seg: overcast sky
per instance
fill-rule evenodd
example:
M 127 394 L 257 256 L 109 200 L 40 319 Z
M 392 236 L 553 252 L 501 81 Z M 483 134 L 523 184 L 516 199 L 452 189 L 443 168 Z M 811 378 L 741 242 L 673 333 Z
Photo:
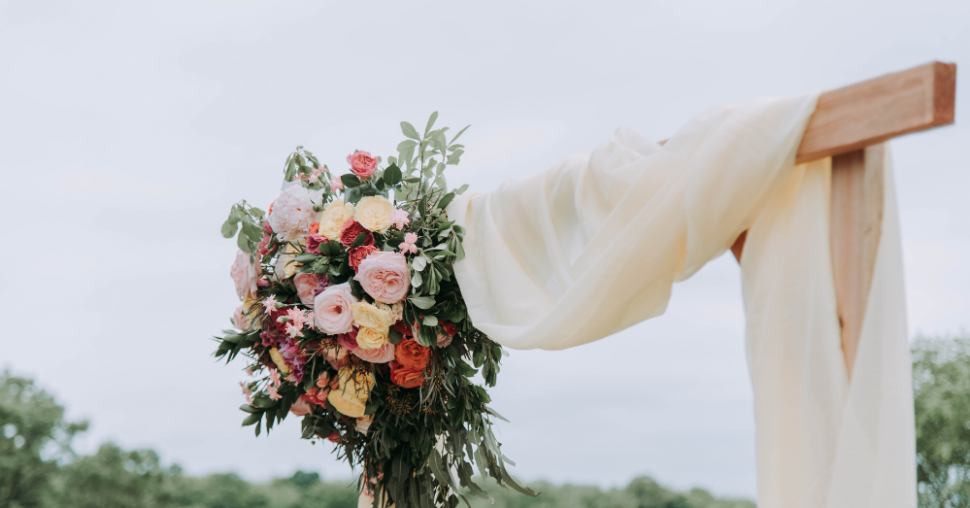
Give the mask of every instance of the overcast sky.
M 536 172 L 570 153 L 590 151 L 624 123 L 660 140 L 707 107 L 764 96 L 824 90 L 935 60 L 959 63 L 957 125 L 899 139 L 893 143 L 902 223 L 911 333 L 956 332 L 970 323 L 970 168 L 966 154 L 970 137 L 970 1 L 813 1 L 527 2 L 116 1 L 0 0 L 0 206 L 7 234 L 0 257 L 0 365 L 35 378 L 68 406 L 70 416 L 93 421 L 83 450 L 109 438 L 129 447 L 152 447 L 193 474 L 233 470 L 254 481 L 300 469 L 320 471 L 326 478 L 350 478 L 325 447 L 300 440 L 296 418 L 258 439 L 241 426 L 240 364 L 226 366 L 213 361 L 211 336 L 226 326 L 237 301 L 228 272 L 236 247 L 218 233 L 231 204 L 242 198 L 265 208 L 276 197 L 286 154 L 301 143 L 338 171 L 354 148 L 388 156 L 401 138 L 399 120 L 422 124 L 433 110 L 454 129 L 469 124 L 466 159 L 449 180 L 486 191 L 508 177 Z M 745 363 L 738 267 L 725 255 L 676 288 L 668 314 L 597 343 L 562 352 L 511 352 L 493 394 L 495 408 L 513 421 L 499 426 L 501 439 L 522 478 L 618 485 L 645 473 L 676 487 L 705 486 L 720 494 L 755 495 L 753 402 Z

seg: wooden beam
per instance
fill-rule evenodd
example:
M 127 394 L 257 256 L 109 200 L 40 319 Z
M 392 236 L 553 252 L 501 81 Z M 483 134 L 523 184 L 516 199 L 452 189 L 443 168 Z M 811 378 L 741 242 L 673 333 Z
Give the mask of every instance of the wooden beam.
M 848 374 L 851 379 L 869 295 L 881 232 L 883 212 L 884 161 L 885 145 L 879 144 L 832 158 L 830 225 L 831 249 L 838 315 L 840 321 L 842 337 L 842 347 Z
M 956 64 L 933 62 L 921 66 L 890 74 L 821 94 L 815 111 L 809 121 L 796 157 L 797 163 L 848 153 L 905 134 L 953 123 L 955 106 Z

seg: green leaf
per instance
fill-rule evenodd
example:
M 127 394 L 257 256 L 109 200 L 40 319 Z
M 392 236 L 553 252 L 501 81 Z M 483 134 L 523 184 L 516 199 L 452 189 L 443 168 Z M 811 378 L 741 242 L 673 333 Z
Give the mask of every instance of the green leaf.
M 451 143 L 454 144 L 454 142 L 471 126 L 469 125 L 459 131 L 452 139 Z
M 360 179 L 356 175 L 352 174 L 345 174 L 340 177 L 341 181 L 345 187 L 349 189 L 354 188 L 360 185 L 361 183 Z
M 438 321 L 437 317 L 433 316 L 426 316 L 423 320 L 423 324 L 426 326 L 433 327 L 438 325 Z
M 304 253 L 296 256 L 293 260 L 294 262 L 301 263 L 310 263 L 315 261 L 322 256 L 311 253 Z
M 451 201 L 455 198 L 455 192 L 450 192 L 443 197 L 437 204 L 437 208 L 444 210 Z
M 253 413 L 246 417 L 242 422 L 242 426 L 247 426 L 255 424 L 260 421 L 264 413 L 260 412 L 258 413 Z
M 422 256 L 414 258 L 412 262 L 412 268 L 417 272 L 423 271 L 427 264 L 427 259 Z
M 392 187 L 400 182 L 402 177 L 402 173 L 399 167 L 395 165 L 390 165 L 384 172 L 383 179 L 385 183 L 388 187 Z
M 404 152 L 410 149 L 411 151 L 417 144 L 417 142 L 412 140 L 405 140 L 397 145 L 397 152 Z
M 248 254 L 253 254 L 253 247 L 250 241 L 246 235 L 240 234 L 237 239 L 237 245 L 239 249 Z
M 438 116 L 438 112 L 436 111 L 431 114 L 431 115 L 427 123 L 425 131 L 425 137 L 428 137 L 427 136 L 434 124 Z
M 428 309 L 434 306 L 435 302 L 435 298 L 424 296 L 412 296 L 407 299 L 412 303 L 412 304 L 421 309 Z
M 421 139 L 418 133 L 414 127 L 409 122 L 403 121 L 400 123 L 403 134 L 407 137 L 415 140 L 419 140 Z
M 391 344 L 397 344 L 403 339 L 403 335 L 396 329 L 390 328 L 388 335 L 388 339 Z
M 352 249 L 361 246 L 364 242 L 367 236 L 367 232 L 365 231 L 360 232 L 355 239 L 347 249 Z
M 231 218 L 226 220 L 223 224 L 221 228 L 221 233 L 224 238 L 232 238 L 236 233 L 238 229 L 238 222 L 234 222 Z

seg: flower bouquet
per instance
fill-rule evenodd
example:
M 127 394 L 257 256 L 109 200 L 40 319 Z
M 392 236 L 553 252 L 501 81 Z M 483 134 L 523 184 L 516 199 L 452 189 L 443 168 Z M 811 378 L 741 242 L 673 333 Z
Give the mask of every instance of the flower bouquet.
M 283 190 L 266 213 L 242 201 L 234 205 L 221 231 L 225 238 L 236 236 L 239 249 L 231 273 L 241 303 L 233 318 L 234 330 L 225 330 L 214 355 L 229 362 L 243 353 L 251 379 L 241 383 L 246 400 L 244 426 L 254 425 L 256 434 L 291 415 L 302 418 L 302 438 L 334 442 L 336 454 L 360 472 L 358 486 L 364 503 L 373 498 L 373 506 L 422 507 L 458 505 L 464 491 L 485 495 L 472 478 L 476 471 L 525 494 L 536 495 L 509 475 L 501 448 L 491 429 L 492 418 L 503 418 L 487 405 L 490 395 L 474 378 L 479 375 L 486 386 L 495 386 L 503 349 L 473 327 L 451 265 L 463 257 L 463 228 L 448 219 L 444 208 L 468 186 L 449 191 L 444 168 L 458 163 L 464 147 L 456 142 L 467 127 L 448 141 L 446 128 L 433 129 L 438 113 L 432 114 L 422 136 L 409 122 L 400 123 L 406 139 L 386 161 L 360 150 L 347 157 L 350 172 L 337 177 L 301 146 L 285 160 Z

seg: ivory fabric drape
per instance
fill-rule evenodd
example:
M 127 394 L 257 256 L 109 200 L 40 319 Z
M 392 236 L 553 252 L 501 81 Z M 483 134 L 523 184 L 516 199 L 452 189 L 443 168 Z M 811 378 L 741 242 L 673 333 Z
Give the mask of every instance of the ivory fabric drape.
M 542 172 L 508 181 L 492 192 L 463 195 L 449 206 L 448 215 L 466 228 L 465 259 L 455 265 L 456 276 L 475 326 L 503 345 L 515 349 L 563 349 L 599 340 L 665 311 L 673 283 L 688 278 L 709 261 L 723 254 L 742 231 L 749 230 L 741 262 L 747 329 L 748 360 L 755 400 L 759 508 L 916 506 L 914 423 L 900 245 L 891 171 L 887 170 L 883 227 L 870 297 L 851 385 L 842 358 L 829 244 L 829 186 L 831 165 L 828 159 L 795 166 L 795 153 L 818 96 L 814 95 L 768 99 L 711 109 L 688 122 L 663 147 L 629 128 L 619 128 L 609 142 L 588 154 L 570 156 Z

